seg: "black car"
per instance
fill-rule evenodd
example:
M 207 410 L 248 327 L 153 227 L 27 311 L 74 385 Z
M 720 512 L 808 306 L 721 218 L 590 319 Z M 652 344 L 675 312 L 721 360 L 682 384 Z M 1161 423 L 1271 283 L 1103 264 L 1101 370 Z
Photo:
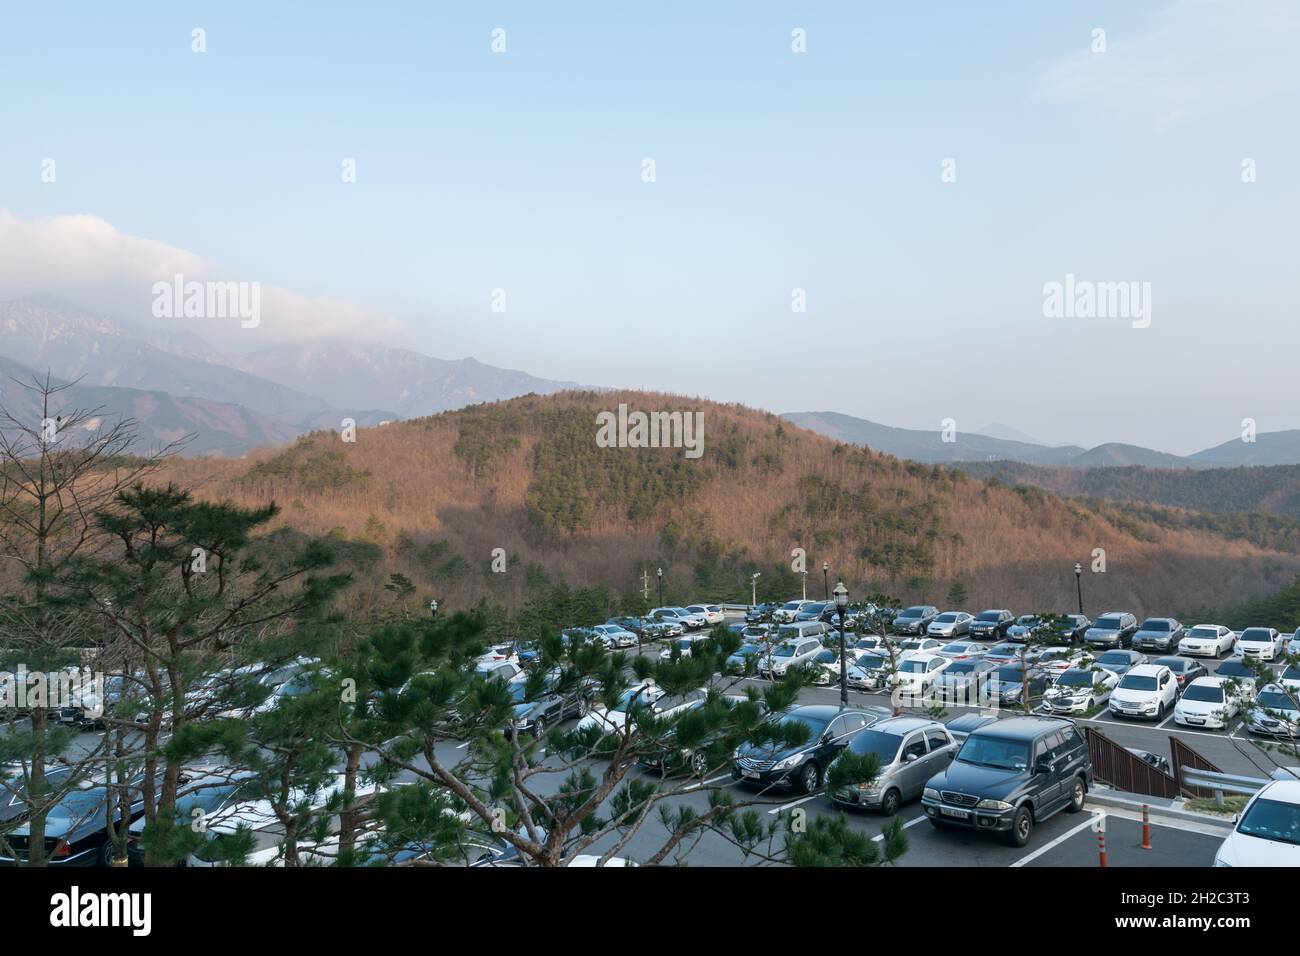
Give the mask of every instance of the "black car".
M 1032 665 L 1029 666 L 1027 680 L 1025 669 L 1018 663 L 1002 665 L 987 675 L 987 695 L 990 701 L 995 700 L 1004 705 L 1013 705 L 1018 707 L 1022 705 L 1022 697 L 1027 685 L 1031 703 L 1042 696 L 1048 684 L 1050 675 Z
M 970 733 L 950 765 L 929 780 L 922 796 L 923 811 L 938 830 L 950 826 L 1003 834 L 1012 845 L 1022 848 L 1029 840 L 1035 826 L 1062 810 L 1080 812 L 1092 782 L 1092 768 L 1086 743 L 1072 721 L 1056 717 L 1027 716 L 995 721 Z
M 70 768 L 53 768 L 46 771 L 46 782 L 50 796 L 67 789 L 50 808 L 46 816 L 45 853 L 48 867 L 78 867 L 111 866 L 114 856 L 114 847 L 107 834 L 111 802 L 114 824 L 120 823 L 122 815 L 116 795 L 110 800 L 110 787 L 98 784 L 77 783 Z M 29 823 L 21 818 L 26 814 L 27 805 L 19 796 L 5 792 L 8 813 L 0 815 L 7 843 L 17 857 L 0 856 L 0 866 L 20 865 L 27 860 L 29 845 Z M 133 802 L 128 811 L 128 822 L 143 816 L 144 804 L 139 795 L 139 780 L 133 782 L 131 791 Z M 24 789 L 19 785 L 16 789 L 20 795 Z
M 756 623 L 770 619 L 771 614 L 779 605 L 771 603 L 763 603 L 752 607 L 745 613 L 745 621 L 749 623 Z
M 905 635 L 924 635 L 930 625 L 939 614 L 938 608 L 934 606 L 912 606 L 901 611 L 894 619 L 891 625 L 893 633 Z
M 1130 646 L 1135 649 L 1146 651 L 1157 651 L 1168 652 L 1176 649 L 1185 633 L 1185 627 L 1174 618 L 1147 618 L 1132 636 Z
M 1006 609 L 993 609 L 983 611 L 972 620 L 969 625 L 968 636 L 973 639 L 980 640 L 998 641 L 1003 639 L 1014 621 L 1014 617 L 1011 611 Z
M 737 779 L 765 787 L 793 787 L 808 793 L 821 786 L 826 768 L 857 733 L 893 713 L 887 708 L 844 709 L 829 705 L 808 705 L 793 708 L 769 718 L 780 730 L 796 724 L 806 730 L 804 741 L 792 746 L 780 740 L 745 744 L 736 750 L 732 774 Z
M 1193 681 L 1202 677 L 1210 676 L 1207 668 L 1202 664 L 1187 658 L 1170 656 L 1157 658 L 1152 663 L 1168 667 L 1174 675 L 1178 683 L 1180 692 Z
M 1060 615 L 1061 619 L 1049 623 L 1054 638 L 1062 644 L 1071 645 L 1082 643 L 1086 633 L 1092 625 L 1091 619 L 1082 614 L 1073 613 Z
M 591 680 L 583 680 L 570 687 L 561 690 L 555 681 L 548 679 L 541 693 L 529 698 L 527 681 L 520 681 L 509 686 L 509 691 L 514 702 L 511 723 L 505 730 L 507 736 L 512 732 L 531 735 L 539 739 L 549 727 L 568 718 L 585 715 L 597 689 L 596 683 Z

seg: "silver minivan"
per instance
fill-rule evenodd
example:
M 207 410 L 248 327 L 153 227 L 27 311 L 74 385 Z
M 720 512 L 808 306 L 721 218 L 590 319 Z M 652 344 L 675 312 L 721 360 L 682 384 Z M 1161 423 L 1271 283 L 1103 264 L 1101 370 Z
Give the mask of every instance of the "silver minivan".
M 879 721 L 861 732 L 849 743 L 846 752 L 864 756 L 875 753 L 880 763 L 880 772 L 871 784 L 859 784 L 832 789 L 830 795 L 833 801 L 843 805 L 877 809 L 887 816 L 895 814 L 902 802 L 920 797 L 928 780 L 935 774 L 946 769 L 958 749 L 956 742 L 942 723 L 926 718 L 903 716 Z
M 811 663 L 815 657 L 823 648 L 820 640 L 812 637 L 787 639 L 774 648 L 769 656 L 765 656 L 760 660 L 759 667 L 764 676 L 781 677 L 789 670 Z
M 832 630 L 822 621 L 801 621 L 779 625 L 777 632 L 777 639 L 783 641 L 813 638 L 820 640 Z

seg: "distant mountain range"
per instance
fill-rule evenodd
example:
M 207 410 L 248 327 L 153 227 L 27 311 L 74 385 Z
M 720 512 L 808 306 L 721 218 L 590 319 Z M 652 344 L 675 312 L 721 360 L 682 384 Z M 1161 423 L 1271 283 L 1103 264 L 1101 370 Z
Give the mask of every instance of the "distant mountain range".
M 1010 461 L 1042 466 L 1080 468 L 1140 466 L 1161 469 L 1194 469 L 1248 465 L 1300 465 L 1300 429 L 1258 434 L 1254 443 L 1235 439 L 1185 457 L 1130 444 L 1108 443 L 1087 449 L 1074 445 L 1049 446 L 1030 441 L 1015 440 L 1006 436 L 1019 433 L 1004 426 L 993 426 L 1002 436 L 957 431 L 954 441 L 944 441 L 941 431 L 898 428 L 834 412 L 799 412 L 782 415 L 788 421 L 843 442 L 862 445 L 896 456 L 928 463 L 940 463 Z
M 24 411 L 25 392 L 9 379 L 29 382 L 34 374 L 77 384 L 63 395 L 68 403 L 137 419 L 143 439 L 169 441 L 191 434 L 186 453 L 238 456 L 259 445 L 284 443 L 313 430 L 339 427 L 345 417 L 364 425 L 432 414 L 472 404 L 535 393 L 546 394 L 576 386 L 482 364 L 472 359 L 446 361 L 407 350 L 329 341 L 268 349 L 243 356 L 226 356 L 192 333 L 135 327 L 48 299 L 30 298 L 0 304 L 0 398 Z

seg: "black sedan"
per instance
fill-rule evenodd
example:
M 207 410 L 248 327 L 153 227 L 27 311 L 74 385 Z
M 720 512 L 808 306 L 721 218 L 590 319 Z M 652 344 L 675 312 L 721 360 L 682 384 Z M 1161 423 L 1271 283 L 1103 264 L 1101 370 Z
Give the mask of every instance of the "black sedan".
M 49 810 L 46 818 L 45 853 L 47 864 L 52 867 L 86 867 L 111 865 L 114 857 L 114 847 L 107 834 L 111 803 L 113 807 L 112 819 L 117 826 L 122 817 L 116 796 L 110 801 L 110 788 L 102 785 L 78 783 L 69 767 L 47 770 L 46 779 L 49 793 L 56 794 L 67 788 Z M 24 820 L 6 827 L 5 839 L 17 857 L 0 856 L 0 866 L 20 865 L 27 860 L 29 847 L 29 824 Z M 21 799 L 22 787 L 16 787 L 18 795 L 5 794 L 9 820 L 19 819 L 25 815 L 26 803 Z M 134 821 L 145 812 L 137 784 L 131 791 L 134 801 L 128 811 L 128 821 Z
M 821 786 L 826 768 L 858 732 L 892 714 L 887 708 L 843 709 L 828 705 L 808 705 L 796 707 L 773 716 L 767 726 L 772 739 L 757 743 L 747 743 L 738 748 L 733 765 L 733 778 L 764 787 L 794 787 L 808 794 Z M 801 739 L 799 743 L 788 743 L 789 736 Z

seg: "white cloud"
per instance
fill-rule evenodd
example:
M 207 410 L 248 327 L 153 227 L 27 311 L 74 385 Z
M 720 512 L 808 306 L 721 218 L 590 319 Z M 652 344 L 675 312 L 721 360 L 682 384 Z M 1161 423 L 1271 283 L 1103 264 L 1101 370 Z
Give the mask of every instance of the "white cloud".
M 1088 48 L 1089 36 L 1079 37 L 1079 52 L 1055 64 L 1041 79 L 1040 95 L 1050 99 L 1094 104 L 1119 114 L 1147 114 L 1161 127 L 1175 124 L 1193 115 L 1221 110 L 1300 86 L 1300 5 L 1289 0 L 1183 0 L 1158 11 L 1139 31 L 1127 32 L 1119 25 L 1095 24 L 1107 31 L 1106 53 L 1092 53 Z
M 90 312 L 128 321 L 137 325 L 195 333 L 221 347 L 236 350 L 254 349 L 280 343 L 343 336 L 367 340 L 389 340 L 408 337 L 399 320 L 354 303 L 306 296 L 275 286 L 261 283 L 261 323 L 256 329 L 241 328 L 239 322 L 216 319 L 155 319 L 152 315 L 153 285 L 181 273 L 187 281 L 259 281 L 257 276 L 237 275 L 200 255 L 159 242 L 121 233 L 112 224 L 94 215 L 65 215 L 26 221 L 0 208 L 0 302 L 32 295 L 55 297 Z

